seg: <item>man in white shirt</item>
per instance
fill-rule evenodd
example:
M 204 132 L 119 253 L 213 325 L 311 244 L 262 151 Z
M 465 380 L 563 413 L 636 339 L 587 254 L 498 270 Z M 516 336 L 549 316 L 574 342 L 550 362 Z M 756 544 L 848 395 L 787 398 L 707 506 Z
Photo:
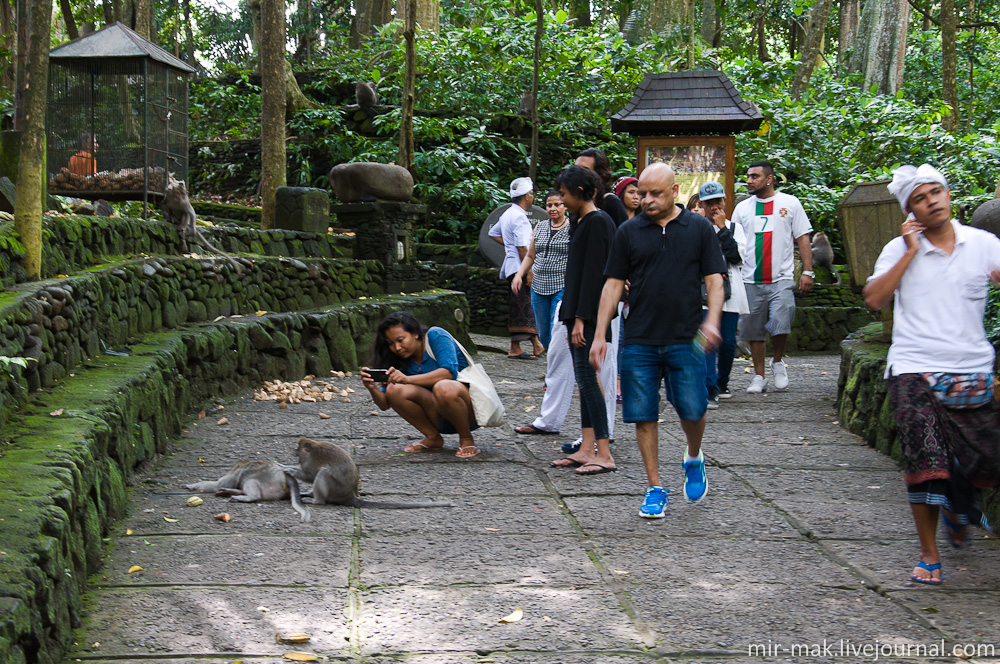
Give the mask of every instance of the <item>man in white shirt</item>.
M 951 196 L 943 175 L 927 163 L 917 168 L 907 165 L 896 170 L 889 188 L 908 217 L 901 227 L 901 235 L 886 244 L 864 289 L 866 305 L 877 310 L 894 301 L 894 323 L 886 373 L 898 440 L 902 446 L 909 500 L 920 544 L 920 558 L 910 575 L 913 582 L 939 586 L 944 581 L 936 537 L 938 514 L 942 507 L 946 534 L 955 549 L 968 546 L 968 525 L 992 529 L 976 502 L 975 487 L 995 486 L 1000 477 L 1000 412 L 993 398 L 994 349 L 987 339 L 983 323 L 989 281 L 1000 282 L 1000 239 L 986 231 L 961 225 L 951 218 Z
M 775 388 L 784 391 L 788 386 L 787 370 L 782 358 L 795 315 L 794 282 L 794 245 L 798 246 L 803 268 L 798 290 L 805 295 L 813 286 L 812 256 L 809 234 L 812 228 L 799 200 L 794 196 L 775 191 L 773 165 L 767 161 L 757 161 L 750 165 L 747 175 L 748 198 L 736 206 L 732 220 L 742 226 L 747 239 L 742 271 L 750 313 L 741 316 L 739 338 L 750 343 L 755 374 L 746 392 L 759 393 L 766 391 L 768 383 L 764 363 L 767 336 L 771 337 L 774 353 L 770 363 Z
M 533 184 L 530 178 L 522 177 L 512 181 L 510 187 L 511 204 L 489 231 L 489 236 L 505 246 L 505 257 L 500 269 L 500 279 L 512 280 L 519 268 L 533 237 L 533 229 L 526 213 L 533 203 Z M 512 359 L 535 359 L 545 350 L 538 337 L 530 299 L 530 272 L 526 279 L 525 288 L 521 288 L 517 294 L 509 291 L 509 330 L 511 342 L 508 357 Z M 529 339 L 533 346 L 533 355 L 523 351 L 520 343 Z

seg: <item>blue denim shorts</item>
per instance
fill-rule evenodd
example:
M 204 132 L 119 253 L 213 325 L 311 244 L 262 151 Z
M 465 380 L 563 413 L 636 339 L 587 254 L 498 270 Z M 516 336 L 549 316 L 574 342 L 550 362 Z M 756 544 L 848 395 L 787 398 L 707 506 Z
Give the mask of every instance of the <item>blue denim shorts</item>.
M 621 367 L 621 378 L 623 409 L 623 421 L 629 423 L 655 421 L 659 420 L 659 389 L 661 382 L 665 382 L 667 399 L 672 403 L 680 419 L 688 421 L 700 421 L 707 411 L 706 367 L 704 353 L 692 344 L 664 346 L 653 346 L 630 344 L 623 347 Z

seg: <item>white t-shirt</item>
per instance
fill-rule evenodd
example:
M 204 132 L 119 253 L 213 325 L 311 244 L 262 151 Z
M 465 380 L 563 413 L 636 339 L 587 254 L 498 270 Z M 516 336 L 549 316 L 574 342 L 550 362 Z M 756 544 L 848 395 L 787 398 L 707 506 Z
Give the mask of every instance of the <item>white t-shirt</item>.
M 745 314 L 749 313 L 748 299 L 742 277 L 742 266 L 729 264 L 729 277 L 731 289 L 731 297 L 723 303 L 722 312 Z M 737 244 L 742 259 L 746 253 L 746 237 L 741 225 L 728 220 L 725 225 L 730 229 Z M 720 229 L 716 226 L 717 234 Z
M 489 231 L 489 237 L 502 237 L 505 250 L 505 257 L 500 269 L 500 278 L 504 279 L 515 274 L 520 267 L 521 259 L 516 247 L 529 247 L 533 236 L 533 229 L 525 211 L 522 207 L 516 204 L 511 204 Z
M 748 284 L 764 284 L 794 279 L 794 240 L 813 230 L 798 198 L 778 191 L 771 198 L 763 199 L 752 196 L 739 203 L 734 211 L 732 220 L 743 227 L 747 240 L 742 271 L 743 281 Z
M 919 238 L 919 250 L 905 272 L 895 293 L 892 342 L 888 355 L 886 376 L 922 372 L 973 373 L 993 371 L 995 351 L 987 339 L 983 323 L 988 291 L 989 273 L 1000 268 L 1000 238 L 989 232 L 962 225 L 952 219 L 956 237 L 954 250 L 950 256 L 936 247 L 921 234 Z M 882 276 L 902 259 L 906 251 L 905 239 L 897 236 L 882 249 L 869 282 Z

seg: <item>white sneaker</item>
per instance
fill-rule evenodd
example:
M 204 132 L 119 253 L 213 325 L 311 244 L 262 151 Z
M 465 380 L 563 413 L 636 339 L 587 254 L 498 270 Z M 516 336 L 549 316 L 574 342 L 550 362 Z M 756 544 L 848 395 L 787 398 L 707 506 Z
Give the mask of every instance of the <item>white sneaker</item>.
M 774 385 L 776 389 L 783 390 L 788 388 L 789 383 L 786 365 L 783 361 L 774 362 L 772 358 L 770 366 L 774 379 Z
M 750 385 L 746 389 L 746 393 L 759 393 L 766 392 L 768 382 L 766 378 L 758 374 L 755 374 Z

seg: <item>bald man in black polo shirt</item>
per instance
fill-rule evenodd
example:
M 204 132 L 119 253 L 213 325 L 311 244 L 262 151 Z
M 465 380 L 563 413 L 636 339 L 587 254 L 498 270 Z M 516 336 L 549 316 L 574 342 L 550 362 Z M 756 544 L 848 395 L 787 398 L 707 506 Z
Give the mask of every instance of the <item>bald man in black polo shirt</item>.
M 606 268 L 595 336 L 590 358 L 593 365 L 598 368 L 606 353 L 605 333 L 627 280 L 629 284 L 630 311 L 625 323 L 621 368 L 623 404 L 623 421 L 636 423 L 636 434 L 649 484 L 640 513 L 644 518 L 662 518 L 669 499 L 659 477 L 658 450 L 659 384 L 665 381 L 667 397 L 677 411 L 686 440 L 684 497 L 696 503 L 706 495 L 708 483 L 701 449 L 707 403 L 704 350 L 714 348 L 720 343 L 719 326 L 724 295 L 722 275 L 727 272 L 727 265 L 710 221 L 675 204 L 678 191 L 673 168 L 658 162 L 647 167 L 638 178 L 642 213 L 621 225 L 615 236 Z M 707 287 L 708 313 L 702 313 L 701 283 Z

